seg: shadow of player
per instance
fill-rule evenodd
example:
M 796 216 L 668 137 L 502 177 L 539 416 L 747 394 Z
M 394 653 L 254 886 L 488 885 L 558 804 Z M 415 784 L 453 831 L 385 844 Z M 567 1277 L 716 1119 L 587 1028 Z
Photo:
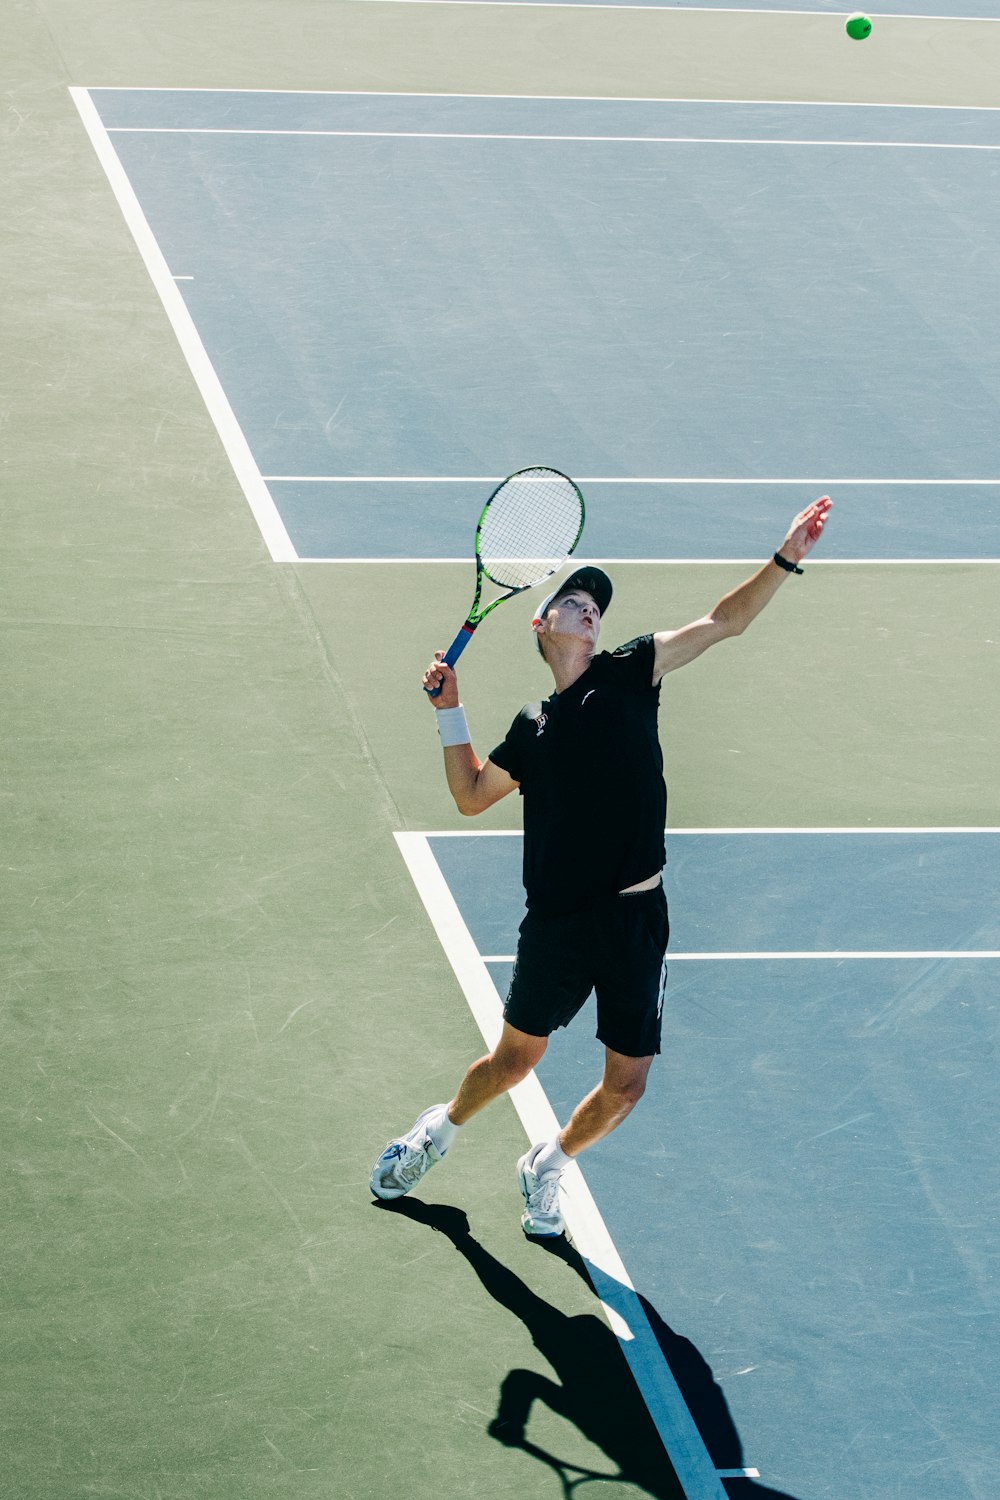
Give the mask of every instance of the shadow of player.
M 456 1207 L 404 1199 L 377 1205 L 383 1211 L 399 1214 L 444 1235 L 465 1259 L 491 1297 L 525 1325 L 536 1348 L 553 1368 L 554 1379 L 528 1369 L 513 1368 L 502 1380 L 498 1410 L 488 1430 L 495 1440 L 523 1451 L 558 1474 L 566 1498 L 584 1483 L 629 1482 L 657 1500 L 684 1500 L 683 1493 L 614 1333 L 599 1313 L 568 1315 L 543 1299 L 472 1236 L 466 1214 Z M 652 1330 L 718 1469 L 742 1468 L 740 1441 L 723 1395 L 694 1345 L 674 1333 L 644 1298 L 640 1298 Z M 535 1402 L 540 1402 L 570 1423 L 616 1467 L 616 1472 L 599 1472 L 560 1459 L 529 1439 L 526 1428 Z M 565 1239 L 534 1243 L 566 1263 L 593 1290 L 585 1259 Z M 751 1479 L 726 1480 L 731 1500 L 794 1500 Z

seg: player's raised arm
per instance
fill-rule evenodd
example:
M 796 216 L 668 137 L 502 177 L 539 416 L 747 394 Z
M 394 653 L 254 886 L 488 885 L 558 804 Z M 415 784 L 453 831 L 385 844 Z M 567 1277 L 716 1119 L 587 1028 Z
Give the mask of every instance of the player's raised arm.
M 437 696 L 428 698 L 434 710 L 444 753 L 445 771 L 449 789 L 460 812 L 468 817 L 478 814 L 517 788 L 518 784 L 501 768 L 490 761 L 480 762 L 473 749 L 463 706 L 460 702 L 456 672 L 444 662 L 444 652 L 438 651 L 423 675 L 422 686 L 427 695 L 437 689 Z
M 802 571 L 800 565 L 819 539 L 833 503 L 825 496 L 815 501 L 794 518 L 783 541 L 771 560 L 750 578 L 719 600 L 710 614 L 677 630 L 654 633 L 655 655 L 653 681 L 657 682 L 666 674 L 694 660 L 713 644 L 742 633 L 768 603 L 790 574 Z

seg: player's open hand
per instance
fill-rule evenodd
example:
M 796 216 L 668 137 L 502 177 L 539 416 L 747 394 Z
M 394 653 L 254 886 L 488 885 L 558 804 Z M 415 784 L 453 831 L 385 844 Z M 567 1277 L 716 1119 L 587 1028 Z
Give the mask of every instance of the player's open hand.
M 443 662 L 444 651 L 436 651 L 432 662 L 423 675 L 422 685 L 426 693 L 430 693 L 440 685 L 441 690 L 438 696 L 428 699 L 435 710 L 458 707 L 460 702 L 457 679 L 454 669 Z
M 823 495 L 795 517 L 779 550 L 781 554 L 787 561 L 797 564 L 803 560 L 811 551 L 820 537 L 833 503 L 829 497 Z

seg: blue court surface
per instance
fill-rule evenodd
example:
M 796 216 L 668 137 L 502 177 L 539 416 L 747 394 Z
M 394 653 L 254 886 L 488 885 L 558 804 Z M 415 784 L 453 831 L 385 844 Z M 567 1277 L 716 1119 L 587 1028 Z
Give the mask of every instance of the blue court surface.
M 554 465 L 580 481 L 591 507 L 584 547 L 591 558 L 748 559 L 795 508 L 828 491 L 839 507 L 822 561 L 963 558 L 1000 559 L 1000 475 L 995 444 L 1000 375 L 999 111 L 891 107 L 95 89 L 86 95 L 96 147 L 123 170 L 138 207 L 124 206 L 170 311 L 179 292 L 200 346 L 186 351 L 222 433 L 235 421 L 251 455 L 238 472 L 284 538 L 276 556 L 305 559 L 467 557 L 473 517 L 498 478 L 530 462 Z
M 967 1499 L 994 1496 L 1000 1463 L 994 1414 L 1000 1364 L 996 1337 L 1000 1172 L 996 1157 L 996 1053 L 1000 1010 L 1000 831 L 769 832 L 668 833 L 667 885 L 673 921 L 663 1049 L 645 1099 L 623 1127 L 582 1159 L 586 1180 L 655 1327 L 716 1467 L 757 1469 L 760 1481 L 726 1481 L 731 1497 L 777 1493 L 801 1500 Z M 501 996 L 506 990 L 522 907 L 520 835 L 430 836 L 430 848 Z M 596 1081 L 601 1059 L 589 1006 L 551 1045 L 537 1073 L 560 1121 Z

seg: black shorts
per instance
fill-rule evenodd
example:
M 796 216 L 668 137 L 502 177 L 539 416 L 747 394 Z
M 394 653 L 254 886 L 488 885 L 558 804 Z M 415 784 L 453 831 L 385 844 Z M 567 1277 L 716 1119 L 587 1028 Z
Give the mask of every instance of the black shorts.
M 572 1021 L 593 990 L 597 992 L 597 1039 L 614 1051 L 635 1058 L 659 1053 L 669 927 L 667 900 L 661 885 L 652 890 L 622 895 L 605 904 L 568 917 L 545 918 L 528 913 L 521 924 L 515 966 L 503 1014 L 511 1026 L 530 1035 L 545 1036 Z

